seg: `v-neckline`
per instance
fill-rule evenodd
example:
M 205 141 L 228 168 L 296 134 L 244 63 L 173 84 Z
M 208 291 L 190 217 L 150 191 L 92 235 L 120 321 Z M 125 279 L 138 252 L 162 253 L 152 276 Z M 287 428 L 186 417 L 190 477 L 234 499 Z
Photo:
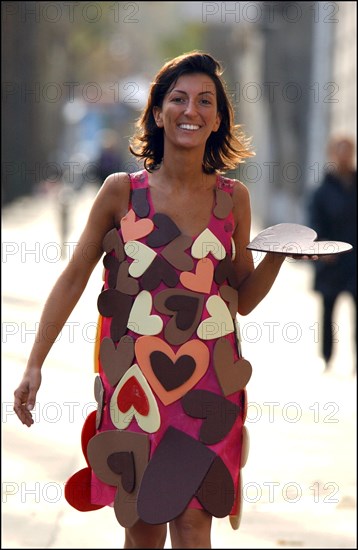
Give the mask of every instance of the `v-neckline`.
M 167 214 L 163 212 L 162 213 L 170 218 L 172 222 L 176 225 L 181 234 L 182 235 L 191 238 L 194 242 L 206 229 L 210 229 L 213 219 L 214 214 L 213 213 L 216 203 L 216 192 L 219 187 L 220 179 L 220 174 L 216 174 L 216 181 L 214 189 L 214 194 L 213 201 L 208 222 L 204 228 L 199 232 L 193 235 L 189 235 L 180 228 L 174 220 Z M 144 170 L 145 174 L 145 183 L 147 190 L 147 198 L 153 217 L 157 213 L 161 213 L 157 211 L 154 207 L 151 191 L 149 183 L 149 179 L 147 170 Z

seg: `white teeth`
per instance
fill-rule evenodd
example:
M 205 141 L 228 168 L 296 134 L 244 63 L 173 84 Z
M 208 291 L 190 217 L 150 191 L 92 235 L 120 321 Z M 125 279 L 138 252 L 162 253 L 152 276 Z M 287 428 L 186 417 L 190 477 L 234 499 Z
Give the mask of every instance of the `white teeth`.
M 179 127 L 179 128 L 189 130 L 197 130 L 201 127 L 197 125 L 184 124 L 180 124 Z

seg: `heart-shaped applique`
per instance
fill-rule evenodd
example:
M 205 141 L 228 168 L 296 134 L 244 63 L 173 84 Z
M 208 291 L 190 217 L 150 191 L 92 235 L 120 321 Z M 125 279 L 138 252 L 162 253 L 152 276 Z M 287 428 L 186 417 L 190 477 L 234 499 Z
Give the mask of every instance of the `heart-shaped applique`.
M 190 255 L 185 252 L 192 244 L 193 239 L 190 236 L 180 235 L 167 245 L 161 252 L 162 257 L 164 257 L 172 266 L 181 271 L 191 271 L 194 266 L 194 262 Z
M 230 311 L 220 296 L 213 295 L 206 301 L 206 308 L 210 315 L 211 316 L 201 322 L 197 330 L 198 337 L 204 340 L 209 340 L 219 338 L 228 334 L 234 332 L 234 326 Z
M 191 417 L 203 419 L 199 434 L 200 440 L 207 445 L 213 445 L 223 440 L 232 428 L 240 412 L 240 407 L 230 401 L 222 396 L 206 390 L 192 390 L 182 398 L 181 403 L 185 412 Z
M 317 233 L 312 229 L 303 225 L 291 223 L 282 223 L 269 227 L 261 232 L 251 241 L 247 247 L 249 249 L 258 251 L 282 253 L 290 255 L 325 255 L 345 252 L 352 249 L 352 244 L 339 241 L 316 241 L 317 237 Z
M 220 338 L 215 345 L 213 356 L 214 362 L 214 368 L 221 388 L 225 396 L 230 395 L 245 388 L 251 377 L 252 373 L 252 366 L 246 359 L 238 359 L 235 363 L 233 359 L 233 351 L 231 343 L 226 338 Z
M 102 368 L 111 386 L 115 386 L 129 368 L 131 365 L 134 358 L 134 341 L 129 335 L 125 335 L 120 339 L 117 348 L 111 338 L 103 338 L 100 347 L 100 359 Z
M 133 452 L 125 451 L 111 453 L 107 458 L 107 463 L 110 469 L 117 475 L 121 475 L 122 486 L 127 493 L 131 493 L 134 489 L 135 483 L 135 472 L 134 457 Z
M 220 260 L 224 259 L 226 254 L 226 250 L 218 238 L 212 233 L 210 229 L 206 228 L 195 240 L 192 246 L 191 251 L 192 256 L 197 259 L 201 259 L 206 257 L 210 252 L 216 259 Z
M 149 383 L 164 405 L 167 405 L 179 399 L 188 391 L 193 388 L 198 381 L 204 376 L 209 364 L 209 351 L 206 345 L 202 342 L 198 340 L 191 340 L 182 345 L 175 354 L 172 349 L 168 344 L 161 339 L 157 337 L 144 336 L 137 339 L 135 343 L 135 352 L 136 358 L 141 369 Z M 192 375 L 180 386 L 169 391 L 167 391 L 156 375 L 153 369 L 152 358 L 152 353 L 160 351 L 167 356 L 174 366 L 181 356 L 189 356 L 195 361 L 195 368 Z
M 116 517 L 119 523 L 125 528 L 133 526 L 138 521 L 137 502 L 137 496 L 141 483 L 144 472 L 148 464 L 150 447 L 148 434 L 130 432 L 121 430 L 108 430 L 97 434 L 90 440 L 88 447 L 88 454 L 91 466 L 95 475 L 104 483 L 116 488 L 114 507 Z M 117 453 L 121 453 L 128 454 L 133 456 L 133 462 L 126 460 L 121 460 L 121 474 L 118 468 L 113 467 L 118 455 Z M 132 490 L 131 478 L 133 479 L 132 470 L 133 465 L 135 470 L 134 475 L 134 487 Z M 125 486 L 131 489 L 129 494 L 123 486 Z M 108 457 L 112 458 L 108 464 Z
M 234 265 L 232 261 L 227 254 L 224 259 L 216 266 L 215 271 L 214 277 L 216 284 L 221 285 L 226 279 L 232 288 L 238 288 L 238 279 Z
M 239 476 L 237 484 L 236 498 L 235 499 L 236 509 L 231 515 L 230 513 L 229 519 L 231 526 L 233 530 L 238 530 L 240 526 L 242 516 L 243 502 L 243 490 L 242 473 L 243 472 L 239 471 Z
M 227 285 L 222 285 L 219 290 L 220 294 L 220 295 L 228 304 L 228 305 L 232 318 L 235 319 L 238 312 L 238 291 L 233 288 Z
M 250 444 L 250 439 L 249 432 L 246 426 L 243 426 L 242 431 L 242 438 L 241 453 L 240 464 L 240 468 L 244 468 L 247 462 L 248 456 L 249 456 Z
M 162 281 L 169 287 L 175 287 L 179 280 L 179 278 L 176 272 L 170 264 L 164 259 L 157 255 L 156 257 L 143 275 L 141 279 L 141 284 L 142 288 L 149 291 L 153 290 L 159 286 Z
M 118 259 L 114 256 L 110 254 L 107 254 L 103 259 L 103 264 L 105 269 L 108 270 L 108 276 L 107 281 L 109 289 L 110 288 L 116 288 L 117 277 L 119 268 L 121 264 L 120 263 Z
M 169 425 L 154 452 L 144 473 L 138 496 L 137 506 L 139 517 L 146 523 L 157 525 L 169 522 L 179 516 L 186 508 L 200 486 L 205 476 L 216 457 L 215 453 L 196 439 Z
M 160 416 L 158 406 L 154 396 L 143 374 L 137 364 L 133 364 L 124 375 L 113 393 L 110 403 L 110 411 L 111 419 L 116 428 L 122 430 L 126 429 L 129 425 L 134 417 L 141 428 L 148 433 L 154 433 L 159 429 L 160 423 Z
M 159 247 L 167 244 L 172 241 L 181 234 L 179 229 L 167 214 L 157 213 L 153 217 L 153 222 L 157 228 L 149 235 L 146 241 L 149 247 Z
M 129 314 L 132 306 L 133 299 L 128 295 L 120 292 L 114 289 L 109 289 L 101 291 L 97 301 L 98 312 L 105 317 L 112 317 L 110 331 L 110 335 L 113 341 L 116 342 L 125 334 L 129 318 Z
M 216 205 L 214 208 L 213 212 L 216 217 L 220 219 L 225 219 L 230 213 L 233 207 L 233 202 L 231 194 L 218 188 L 217 187 L 215 191 L 216 197 Z
M 150 360 L 153 372 L 166 391 L 170 391 L 183 385 L 193 374 L 196 365 L 193 357 L 186 355 L 181 356 L 174 362 L 164 353 L 160 351 L 153 351 L 150 356 Z
M 160 333 L 163 327 L 163 320 L 157 315 L 151 315 L 152 305 L 152 296 L 148 291 L 142 290 L 137 296 L 131 310 L 128 321 L 128 329 L 129 329 L 138 334 L 145 335 L 155 335 Z
M 197 498 L 206 511 L 215 517 L 222 518 L 229 514 L 233 506 L 235 498 L 235 487 L 229 470 L 220 456 L 216 456 L 207 473 L 199 489 L 196 493 Z
M 64 489 L 64 495 L 68 503 L 73 507 L 79 511 L 84 512 L 97 510 L 103 508 L 105 505 L 100 505 L 92 504 L 91 500 L 92 484 L 92 468 L 86 467 L 73 474 L 66 482 Z
M 181 345 L 189 339 L 198 327 L 202 314 L 204 302 L 204 296 L 201 294 L 182 289 L 167 289 L 158 293 L 154 299 L 154 306 L 158 312 L 174 317 L 165 324 L 164 334 L 165 339 L 169 344 L 176 345 Z
M 214 268 L 212 261 L 207 258 L 203 258 L 205 259 L 200 259 L 197 263 L 195 273 L 187 272 L 182 272 L 180 275 L 180 281 L 183 286 L 193 291 L 205 293 L 210 293 L 211 288 L 213 280 Z
M 127 261 L 123 261 L 120 265 L 118 271 L 116 281 L 116 289 L 125 294 L 134 295 L 138 294 L 139 290 L 139 282 L 135 279 L 128 275 L 130 265 Z
M 136 220 L 135 212 L 132 208 L 121 220 L 121 227 L 124 243 L 132 240 L 134 241 L 146 236 L 153 230 L 154 226 L 153 221 L 147 218 Z
M 157 254 L 157 253 L 143 243 L 135 241 L 128 241 L 124 246 L 125 251 L 128 257 L 132 258 L 134 261 L 130 263 L 129 274 L 133 277 L 140 277 L 147 269 L 153 261 Z
M 114 249 L 116 257 L 119 261 L 123 261 L 124 255 L 123 242 L 116 228 L 111 229 L 105 236 L 103 240 L 102 247 L 105 252 L 110 253 Z
M 95 378 L 94 387 L 94 393 L 97 404 L 96 419 L 96 429 L 99 429 L 100 423 L 101 425 L 102 414 L 104 402 L 104 387 L 100 376 L 98 374 Z
M 149 203 L 147 199 L 147 188 L 138 188 L 131 191 L 131 201 L 133 209 L 138 217 L 144 218 L 148 215 L 150 211 L 150 207 Z

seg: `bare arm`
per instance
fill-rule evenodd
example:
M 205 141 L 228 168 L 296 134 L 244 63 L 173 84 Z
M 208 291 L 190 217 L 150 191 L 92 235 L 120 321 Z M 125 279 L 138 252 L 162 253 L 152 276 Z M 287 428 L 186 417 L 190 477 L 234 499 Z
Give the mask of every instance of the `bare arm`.
M 86 286 L 92 272 L 102 255 L 102 242 L 106 233 L 115 226 L 126 213 L 129 199 L 129 191 L 128 176 L 124 174 L 116 174 L 108 177 L 97 194 L 90 212 L 87 222 L 72 256 L 68 264 L 56 282 L 47 299 L 41 317 L 37 333 L 21 383 L 14 393 L 14 409 L 20 420 L 29 427 L 33 422 L 30 411 L 34 406 L 37 392 L 41 382 L 41 369 L 46 357 L 68 318 L 76 305 Z M 51 328 L 51 332 L 47 329 Z
M 236 225 L 233 237 L 235 242 L 236 250 L 236 256 L 234 263 L 238 277 L 239 282 L 238 289 L 238 312 L 242 315 L 247 315 L 260 303 L 270 290 L 279 272 L 285 257 L 284 255 L 273 253 L 267 253 L 259 265 L 255 268 L 251 251 L 246 248 L 250 241 L 251 217 L 251 213 L 250 198 L 248 190 L 241 182 L 236 182 L 233 195 L 234 205 L 234 214 Z

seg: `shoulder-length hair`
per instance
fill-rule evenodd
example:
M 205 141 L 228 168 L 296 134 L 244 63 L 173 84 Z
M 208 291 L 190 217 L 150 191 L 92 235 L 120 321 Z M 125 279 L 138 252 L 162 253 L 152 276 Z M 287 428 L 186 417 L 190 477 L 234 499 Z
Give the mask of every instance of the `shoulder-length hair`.
M 224 81 L 221 77 L 223 71 L 220 63 L 208 54 L 197 51 L 193 51 L 179 56 L 169 61 L 160 69 L 151 85 L 147 104 L 140 118 L 137 122 L 134 135 L 130 140 L 129 150 L 134 155 L 143 160 L 145 168 L 149 171 L 156 169 L 161 163 L 164 152 L 164 129 L 158 127 L 153 116 L 153 107 L 162 107 L 164 97 L 177 80 L 184 74 L 197 73 L 203 73 L 209 76 L 215 84 L 217 97 L 217 109 L 221 116 L 221 122 L 219 128 L 216 132 L 212 132 L 207 141 L 203 161 L 203 170 L 206 174 L 233 169 L 246 158 L 256 155 L 250 149 L 250 140 L 246 137 L 239 124 L 234 123 L 234 111 Z

